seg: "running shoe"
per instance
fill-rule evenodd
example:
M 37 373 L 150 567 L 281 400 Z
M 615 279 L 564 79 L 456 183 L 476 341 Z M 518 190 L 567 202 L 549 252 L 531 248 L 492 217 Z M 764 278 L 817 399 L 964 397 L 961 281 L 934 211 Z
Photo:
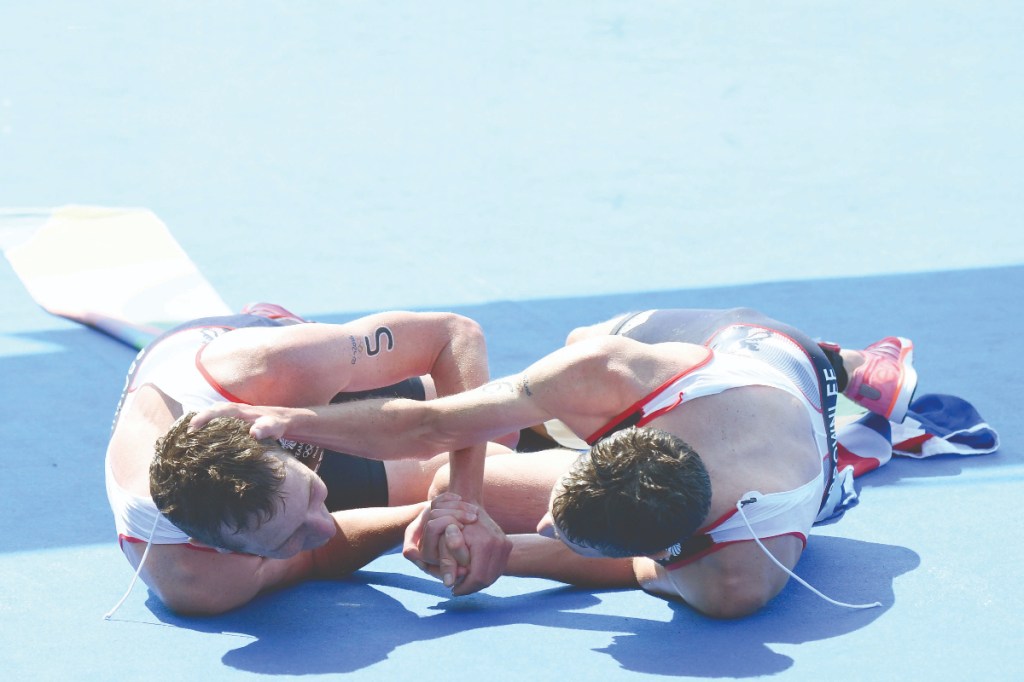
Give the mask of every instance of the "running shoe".
M 861 350 L 865 360 L 850 376 L 844 395 L 871 412 L 884 416 L 891 421 L 899 423 L 903 421 L 917 385 L 917 374 L 912 365 L 913 343 L 908 339 L 901 337 L 887 337 Z
M 297 322 L 307 322 L 304 319 L 296 315 L 279 305 L 265 302 L 258 302 L 248 304 L 241 309 L 241 314 L 246 314 L 264 317 L 270 319 L 280 319 L 291 320 Z

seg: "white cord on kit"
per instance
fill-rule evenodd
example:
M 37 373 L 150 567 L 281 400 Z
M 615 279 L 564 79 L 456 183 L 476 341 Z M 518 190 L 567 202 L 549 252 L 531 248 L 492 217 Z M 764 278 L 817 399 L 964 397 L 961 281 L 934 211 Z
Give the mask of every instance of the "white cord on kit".
M 120 600 L 115 604 L 113 608 L 104 615 L 104 620 L 109 620 L 123 604 L 130 595 L 138 579 L 149 552 L 156 529 L 161 517 L 159 511 L 155 516 L 155 520 L 145 549 L 138 566 L 127 590 Z
M 854 609 L 865 609 L 878 607 L 882 606 L 881 602 L 876 602 L 868 604 L 851 604 L 835 600 L 827 596 L 812 586 L 789 569 L 774 557 L 757 536 L 747 518 L 743 509 L 744 505 L 756 501 L 756 498 L 751 498 L 747 500 L 741 500 L 737 502 L 736 506 L 753 539 L 761 549 L 774 563 L 791 577 L 815 594 L 824 600 L 834 605 Z

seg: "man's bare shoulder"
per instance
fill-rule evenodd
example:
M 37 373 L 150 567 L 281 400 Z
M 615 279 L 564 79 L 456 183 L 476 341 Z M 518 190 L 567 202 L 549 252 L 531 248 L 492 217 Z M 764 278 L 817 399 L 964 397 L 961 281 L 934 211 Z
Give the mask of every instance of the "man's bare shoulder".
M 115 477 L 118 483 L 135 494 L 149 495 L 149 463 L 154 453 L 154 444 L 182 414 L 181 405 L 152 384 L 144 384 L 135 391 L 123 408 L 111 437 L 108 449 Z
M 247 554 L 221 553 L 210 549 L 184 544 L 152 544 L 143 572 L 144 581 L 170 609 L 182 614 L 209 615 L 222 613 L 248 602 L 262 589 L 260 571 L 268 562 L 285 566 L 290 562 L 261 559 Z M 145 543 L 124 543 L 124 551 L 133 565 L 137 565 L 145 548 Z
M 634 403 L 673 375 L 706 357 L 708 350 L 686 344 L 644 344 L 624 337 L 608 336 L 586 339 L 560 349 L 528 370 L 543 388 L 542 396 L 553 415 L 566 422 L 578 433 L 594 425 L 594 420 L 600 425 Z
M 597 344 L 593 351 L 593 359 L 599 358 L 609 374 L 618 376 L 624 381 L 634 384 L 641 390 L 655 387 L 672 376 L 704 362 L 709 357 L 710 351 L 703 346 L 680 342 L 669 342 L 654 344 L 648 344 L 617 335 L 594 340 Z

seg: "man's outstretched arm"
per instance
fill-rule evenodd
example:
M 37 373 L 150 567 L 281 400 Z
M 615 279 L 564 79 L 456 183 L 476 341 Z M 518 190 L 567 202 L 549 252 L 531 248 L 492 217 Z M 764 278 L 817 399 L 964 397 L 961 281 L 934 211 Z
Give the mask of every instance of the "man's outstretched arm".
M 423 459 L 442 453 L 466 449 L 557 417 L 578 433 L 589 433 L 635 400 L 633 395 L 622 388 L 632 382 L 632 365 L 622 361 L 622 357 L 639 357 L 655 348 L 620 337 L 607 337 L 593 342 L 582 342 L 550 354 L 517 375 L 491 381 L 478 388 L 428 401 L 397 399 L 376 399 L 292 409 L 231 403 L 217 404 L 199 413 L 192 421 L 193 429 L 218 416 L 241 418 L 253 424 L 251 432 L 255 438 L 288 438 L 374 459 Z M 618 347 L 631 342 L 629 349 Z
M 537 535 L 515 535 L 510 538 L 513 544 L 505 574 L 512 576 L 545 578 L 592 589 L 604 589 L 638 587 L 632 558 L 595 558 L 578 555 L 558 540 Z
M 146 583 L 169 608 L 179 613 L 194 615 L 210 615 L 222 613 L 246 604 L 259 594 L 310 579 L 340 578 L 354 572 L 401 542 L 406 527 L 425 508 L 425 503 L 400 507 L 345 510 L 333 513 L 337 532 L 324 546 L 286 559 L 272 559 L 249 554 L 206 551 L 182 545 L 154 545 L 149 549 L 152 555 L 144 566 L 142 575 Z M 477 516 L 459 511 L 454 514 L 463 522 L 473 522 Z M 132 548 L 137 563 L 144 548 Z
M 543 578 L 592 589 L 634 588 L 639 586 L 631 559 L 600 558 L 584 557 L 575 553 L 558 540 L 530 534 L 508 536 L 512 547 L 502 574 L 509 576 Z M 445 545 L 445 552 L 453 557 L 449 570 L 459 573 L 454 566 L 457 557 L 461 556 L 467 543 L 460 523 L 448 522 L 440 529 L 439 534 Z M 409 555 L 410 539 L 416 539 L 407 533 L 405 555 L 419 565 L 421 569 L 449 584 L 444 574 L 446 569 L 445 561 L 439 566 L 425 565 Z M 456 595 L 464 593 L 457 585 L 453 591 Z

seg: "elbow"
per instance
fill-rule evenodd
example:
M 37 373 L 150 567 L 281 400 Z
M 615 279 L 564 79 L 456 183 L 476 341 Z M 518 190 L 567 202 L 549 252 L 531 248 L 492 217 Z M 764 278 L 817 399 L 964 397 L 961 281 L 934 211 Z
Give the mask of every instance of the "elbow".
M 482 376 L 476 377 L 476 385 L 485 383 L 488 378 L 486 370 L 487 356 L 486 338 L 483 329 L 479 323 L 467 317 L 450 313 L 447 325 L 449 351 L 455 356 L 464 360 L 468 358 L 472 360 L 472 364 L 481 365 L 484 371 Z M 463 389 L 476 387 L 473 385 L 468 385 Z
M 467 345 L 474 346 L 485 346 L 485 336 L 481 325 L 476 321 L 468 317 L 453 313 L 449 313 L 448 322 L 448 326 L 450 337 L 454 339 L 459 339 Z

